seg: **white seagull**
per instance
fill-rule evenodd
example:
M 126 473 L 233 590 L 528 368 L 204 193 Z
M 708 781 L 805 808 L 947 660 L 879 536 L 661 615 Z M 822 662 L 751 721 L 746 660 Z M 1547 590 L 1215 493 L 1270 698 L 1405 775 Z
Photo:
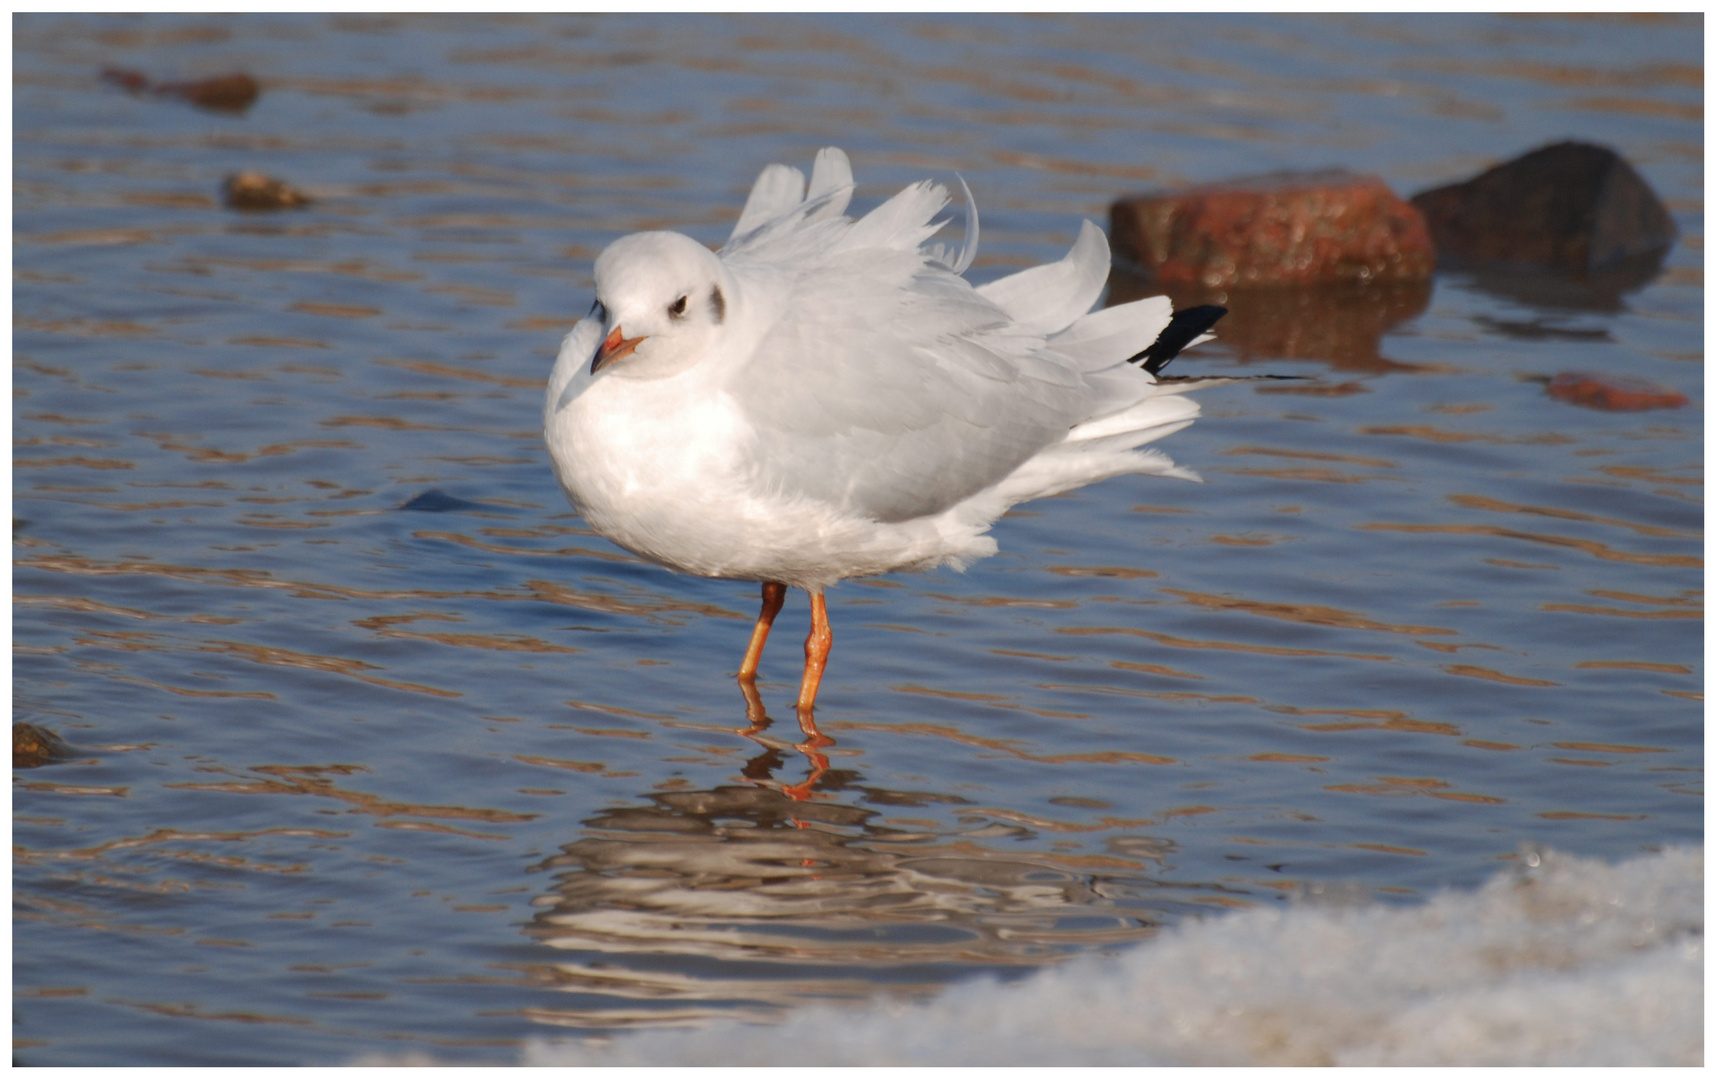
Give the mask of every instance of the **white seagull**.
M 933 181 L 916 182 L 856 221 L 844 214 L 854 188 L 847 155 L 832 147 L 817 154 L 808 186 L 800 170 L 775 163 L 762 170 L 727 244 L 718 253 L 677 232 L 641 232 L 614 241 L 595 261 L 596 302 L 563 341 L 547 387 L 543 432 L 559 483 L 590 527 L 623 548 L 678 572 L 762 583 L 762 608 L 737 676 L 752 698 L 763 645 L 789 585 L 809 592 L 813 620 L 796 707 L 808 725 L 832 641 L 823 590 L 843 578 L 966 563 L 997 552 L 989 527 L 1008 507 L 1128 472 L 1198 480 L 1158 450 L 1138 448 L 1190 425 L 1200 410 L 1183 392 L 1227 379 L 1169 380 L 1156 375 L 1183 347 L 1203 340 L 1224 309 L 1210 306 L 1176 314 L 1165 296 L 1091 312 L 1107 281 L 1111 258 L 1103 232 L 1087 220 L 1067 257 L 975 288 L 961 276 L 976 255 L 977 217 L 968 188 L 966 240 L 958 254 L 930 241 L 949 192 Z

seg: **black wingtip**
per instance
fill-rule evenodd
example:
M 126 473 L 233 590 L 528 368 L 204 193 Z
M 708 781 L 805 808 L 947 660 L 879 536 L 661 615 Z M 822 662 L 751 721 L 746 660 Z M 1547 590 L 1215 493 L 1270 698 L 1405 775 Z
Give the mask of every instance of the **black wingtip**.
M 1149 374 L 1156 375 L 1175 357 L 1194 340 L 1208 330 L 1227 313 L 1228 309 L 1213 304 L 1175 311 L 1169 323 L 1150 346 L 1129 359 L 1129 363 L 1139 363 Z

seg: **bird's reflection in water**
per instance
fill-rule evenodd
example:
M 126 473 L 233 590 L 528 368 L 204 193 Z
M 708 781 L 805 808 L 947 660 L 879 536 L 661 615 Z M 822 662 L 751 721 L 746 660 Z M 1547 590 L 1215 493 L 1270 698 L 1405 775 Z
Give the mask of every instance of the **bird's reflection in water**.
M 928 992 L 959 978 L 1027 969 L 1082 951 L 1146 937 L 1168 917 L 1196 908 L 1186 889 L 1208 894 L 1215 886 L 1164 885 L 1153 879 L 1174 849 L 1170 841 L 1143 835 L 1104 834 L 1102 854 L 1037 850 L 1034 831 L 971 809 L 941 827 L 927 820 L 939 806 L 971 806 L 961 796 L 874 788 L 855 769 L 831 768 L 823 750 L 833 742 L 810 727 L 797 745 L 768 738 L 769 719 L 749 693 L 751 727 L 741 732 L 764 746 L 732 782 L 706 790 L 649 792 L 643 805 L 609 809 L 586 821 L 586 833 L 537 866 L 555 878 L 527 932 L 567 956 L 536 973 L 569 994 L 565 1007 L 534 1011 L 542 1022 L 585 1028 L 684 1023 L 712 1015 L 762 1019 L 810 997 L 861 997 L 877 992 Z M 776 779 L 796 750 L 811 762 L 808 778 L 792 785 Z M 889 817 L 915 807 L 926 819 Z
M 804 781 L 790 785 L 774 781 L 773 773 L 784 766 L 783 746 L 765 735 L 773 723 L 766 711 L 754 679 L 742 676 L 738 681 L 746 701 L 747 729 L 737 729 L 737 733 L 763 746 L 765 752 L 751 759 L 741 771 L 744 777 L 756 783 L 773 786 L 790 798 L 800 800 L 809 799 L 818 781 L 829 772 L 829 760 L 823 750 L 836 744 L 833 739 L 825 735 L 817 728 L 812 709 L 800 708 L 795 711 L 804 740 L 792 746 L 809 760 L 810 772 Z

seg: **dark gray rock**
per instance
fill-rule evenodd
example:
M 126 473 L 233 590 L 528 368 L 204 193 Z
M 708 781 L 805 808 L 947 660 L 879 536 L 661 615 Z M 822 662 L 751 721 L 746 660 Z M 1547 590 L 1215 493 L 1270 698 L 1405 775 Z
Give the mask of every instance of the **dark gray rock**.
M 1463 182 L 1421 192 L 1410 199 L 1424 216 L 1442 262 L 1465 267 L 1502 266 L 1538 267 L 1579 276 L 1664 254 L 1677 234 L 1669 212 L 1650 186 L 1626 160 L 1607 147 L 1570 141 L 1542 147 Z

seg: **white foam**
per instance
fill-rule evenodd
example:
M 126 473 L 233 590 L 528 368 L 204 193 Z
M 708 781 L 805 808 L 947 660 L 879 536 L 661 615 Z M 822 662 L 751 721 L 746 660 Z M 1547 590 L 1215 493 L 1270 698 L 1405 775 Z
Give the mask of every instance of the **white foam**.
M 1441 894 L 1415 907 L 1303 905 L 1246 911 L 1183 925 L 1115 959 L 1083 958 L 1008 985 L 989 980 L 960 985 L 927 1002 L 881 999 L 862 1005 L 808 1004 L 774 1027 L 724 1022 L 686 1031 L 653 1030 L 600 1039 L 534 1042 L 523 1055 L 527 1065 L 1287 1065 L 1291 1064 L 1500 1065 L 1700 1065 L 1703 1057 L 1702 851 L 1683 848 L 1614 865 L 1550 853 L 1525 852 L 1515 867 L 1475 892 Z

